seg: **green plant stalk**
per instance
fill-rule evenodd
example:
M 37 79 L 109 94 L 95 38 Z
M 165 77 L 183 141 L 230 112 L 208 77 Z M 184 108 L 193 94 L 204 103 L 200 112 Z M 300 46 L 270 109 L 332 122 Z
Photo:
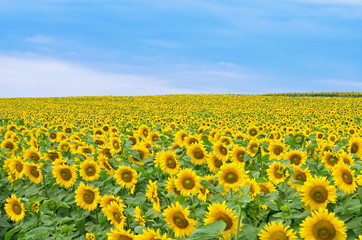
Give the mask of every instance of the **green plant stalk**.
M 244 212 L 242 215 L 241 207 L 239 203 L 238 208 L 238 215 L 237 224 L 236 228 L 237 227 L 235 236 L 235 240 L 238 240 L 239 238 L 240 229 L 240 225 L 244 217 Z

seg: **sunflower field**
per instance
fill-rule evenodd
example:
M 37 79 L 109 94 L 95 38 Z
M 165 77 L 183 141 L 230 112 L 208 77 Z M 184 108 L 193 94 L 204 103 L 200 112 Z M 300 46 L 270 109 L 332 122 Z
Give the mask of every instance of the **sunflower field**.
M 50 239 L 169 240 L 176 239 L 199 240 L 226 239 L 235 240 L 290 240 L 294 239 L 327 240 L 362 239 L 362 126 L 362 102 L 359 93 L 302 93 L 297 94 L 241 95 L 182 95 L 122 97 L 13 98 L 0 100 L 0 239 L 17 239 L 40 240 Z

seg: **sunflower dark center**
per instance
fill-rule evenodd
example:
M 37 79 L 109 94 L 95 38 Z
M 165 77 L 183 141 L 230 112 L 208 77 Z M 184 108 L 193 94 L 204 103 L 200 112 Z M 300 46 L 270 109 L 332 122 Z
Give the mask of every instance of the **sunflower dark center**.
M 282 147 L 277 146 L 274 150 L 274 154 L 279 155 L 283 152 L 283 151 Z
M 223 164 L 223 162 L 219 159 L 215 159 L 214 161 L 214 165 L 216 168 L 220 168 Z
M 132 174 L 129 172 L 124 172 L 122 175 L 122 180 L 126 182 L 130 182 L 132 179 Z
M 300 173 L 297 173 L 296 178 L 296 180 L 303 182 L 307 181 L 306 180 L 306 174 L 302 172 L 298 172 Z
M 353 177 L 349 171 L 345 170 L 342 172 L 342 178 L 344 182 L 348 184 L 352 184 L 353 182 Z
M 257 131 L 254 129 L 253 129 L 249 131 L 250 136 L 256 136 L 257 135 Z
M 89 190 L 85 190 L 83 196 L 83 201 L 88 204 L 92 204 L 94 202 L 95 198 L 95 193 L 93 191 Z
M 320 186 L 314 186 L 310 191 L 309 195 L 312 200 L 318 203 L 323 203 L 327 200 L 328 196 L 328 192 L 324 187 Z
M 253 153 L 257 153 L 259 149 L 259 146 L 255 144 L 253 144 L 250 148 L 251 152 Z
M 38 178 L 40 175 L 36 167 L 32 166 L 34 167 L 31 167 L 30 173 L 32 173 L 30 174 L 36 178 Z
M 113 141 L 113 146 L 116 150 L 117 149 L 120 147 L 119 143 L 115 141 L 114 143 Z
M 194 157 L 197 159 L 202 159 L 204 156 L 204 154 L 202 150 L 200 149 L 195 149 L 194 152 Z
M 96 172 L 94 166 L 89 166 L 86 170 L 87 175 L 90 176 L 94 176 Z
M 355 153 L 353 154 L 357 153 L 358 149 L 359 149 L 357 144 L 355 143 L 354 142 L 351 146 L 351 153 Z
M 237 155 L 237 160 L 241 162 L 244 162 L 244 158 L 245 152 L 241 152 L 237 153 L 236 157 Z
M 227 155 L 228 151 L 227 150 L 224 146 L 221 146 L 220 149 L 220 153 L 223 155 Z
M 61 169 L 60 174 L 61 172 L 61 176 L 64 180 L 68 181 L 72 178 L 72 174 L 70 170 L 68 169 Z
M 5 148 L 13 150 L 11 149 L 14 149 L 14 144 L 10 142 L 9 142 L 5 144 Z
M 143 134 L 146 138 L 148 135 L 148 130 L 146 129 L 144 131 L 143 129 Z
M 51 139 L 56 139 L 57 135 L 55 133 L 51 133 L 50 136 Z
M 299 165 L 301 162 L 301 157 L 299 155 L 295 154 L 296 155 L 292 155 L 291 159 L 291 163 L 297 165 Z
M 320 240 L 331 240 L 335 238 L 336 234 L 336 230 L 333 224 L 328 221 L 324 220 L 319 220 L 318 222 L 313 225 L 312 232 L 315 239 Z
M 279 168 L 276 168 L 274 174 L 276 178 L 283 178 L 284 177 L 284 173 L 283 169 Z
M 328 158 L 328 163 L 332 165 L 334 165 L 338 162 L 338 158 L 334 157 L 336 156 L 332 156 Z
M 270 238 L 268 239 L 273 240 L 288 240 L 288 238 L 285 234 L 284 232 L 280 231 L 276 232 L 271 233 Z
M 167 167 L 172 169 L 176 168 L 176 164 L 177 166 L 175 159 L 172 157 L 168 157 L 166 161 L 166 163 Z
M 263 186 L 259 186 L 261 191 L 264 193 L 265 196 L 267 194 L 270 193 L 270 191 L 267 187 Z
M 49 155 L 50 159 L 54 161 L 55 160 L 59 158 L 59 157 L 58 153 L 54 152 L 53 152 L 49 153 Z
M 238 178 L 238 175 L 232 172 L 230 172 L 225 175 L 225 181 L 228 183 L 232 183 L 230 184 L 237 182 Z
M 226 223 L 226 227 L 225 227 L 224 231 L 227 231 L 232 228 L 233 224 L 232 219 L 227 215 L 223 213 L 221 213 L 220 216 L 219 215 L 217 219 L 218 221 L 220 220 Z
M 143 151 L 137 150 L 140 156 L 141 161 L 142 160 L 142 158 L 143 160 L 145 155 Z
M 23 169 L 23 164 L 19 163 L 16 163 L 15 167 L 18 172 L 21 172 Z
M 83 153 L 87 153 L 88 154 L 92 153 L 91 149 L 87 147 L 85 148 L 83 148 Z
M 122 221 L 121 214 L 120 216 L 119 212 L 113 212 L 113 216 L 116 222 L 119 223 Z
M 31 159 L 35 161 L 37 161 L 41 158 L 35 153 L 32 153 L 30 156 Z
M 13 208 L 12 208 L 14 212 L 16 215 L 20 215 L 22 211 L 21 205 L 17 203 L 16 202 L 13 206 Z
M 183 187 L 187 189 L 191 189 L 195 186 L 195 182 L 194 180 L 190 178 L 186 178 L 182 183 Z
M 183 214 L 178 212 L 174 214 L 173 219 L 174 224 L 179 228 L 183 229 L 188 227 L 189 224 L 187 220 Z

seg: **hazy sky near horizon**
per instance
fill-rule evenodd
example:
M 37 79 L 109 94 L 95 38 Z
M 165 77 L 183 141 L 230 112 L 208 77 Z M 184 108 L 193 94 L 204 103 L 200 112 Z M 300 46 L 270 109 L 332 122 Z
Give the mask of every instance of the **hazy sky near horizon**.
M 192 0 L 175 1 L 153 0 L 96 0 L 0 0 L 0 97 L 103 96 L 107 95 L 122 96 L 192 93 L 209 94 L 250 94 L 292 92 L 316 92 L 337 91 L 362 92 L 362 0 L 255 0 L 251 1 L 233 0 Z

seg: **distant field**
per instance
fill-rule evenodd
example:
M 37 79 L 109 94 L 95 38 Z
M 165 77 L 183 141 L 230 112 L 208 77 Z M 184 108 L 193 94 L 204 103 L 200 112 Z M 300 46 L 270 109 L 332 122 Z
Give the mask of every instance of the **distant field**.
M 13 98 L 0 100 L 0 239 L 123 239 L 127 240 L 178 239 L 199 240 L 220 239 L 308 239 L 349 240 L 362 239 L 362 176 L 361 172 L 362 142 L 361 132 L 362 108 L 361 93 L 288 93 L 259 95 L 178 95 L 126 97 Z

